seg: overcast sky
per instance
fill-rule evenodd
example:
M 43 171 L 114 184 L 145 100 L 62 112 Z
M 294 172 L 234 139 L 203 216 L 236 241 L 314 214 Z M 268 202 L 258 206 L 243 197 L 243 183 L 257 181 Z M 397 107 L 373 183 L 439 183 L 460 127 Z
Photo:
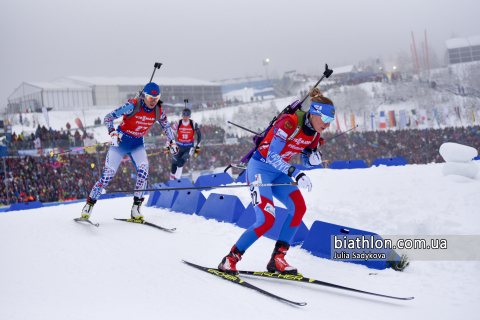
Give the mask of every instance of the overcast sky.
M 155 61 L 164 63 L 158 75 L 169 77 L 183 76 L 208 80 L 213 80 L 265 74 L 262 59 L 270 58 L 269 73 L 280 75 L 289 70 L 320 74 L 326 62 L 331 68 L 354 63 L 364 59 L 381 57 L 385 60 L 393 59 L 400 50 L 410 52 L 412 30 L 419 45 L 427 29 L 428 45 L 433 47 L 439 57 L 443 59 L 446 40 L 453 36 L 466 37 L 480 34 L 480 0 L 404 0 L 400 1 L 378 0 L 349 1 L 255 0 L 230 1 L 226 0 L 168 1 L 155 0 L 137 1 L 71 0 L 67 1 L 51 0 L 2 0 L 0 6 L 0 109 L 6 106 L 8 97 L 23 82 L 49 82 L 59 77 L 72 75 L 87 76 L 144 76 L 148 82 Z

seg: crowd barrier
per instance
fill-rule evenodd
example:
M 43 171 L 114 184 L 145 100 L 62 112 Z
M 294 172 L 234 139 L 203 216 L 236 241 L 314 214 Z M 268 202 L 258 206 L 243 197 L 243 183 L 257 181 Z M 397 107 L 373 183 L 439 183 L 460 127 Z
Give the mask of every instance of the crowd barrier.
M 98 200 L 109 199 L 115 198 L 126 197 L 126 194 L 124 193 L 114 193 L 112 194 L 104 194 L 100 195 L 100 198 L 99 196 Z
M 175 201 L 179 193 L 179 191 L 175 190 L 169 190 L 165 191 L 161 191 L 158 199 L 152 206 L 157 208 L 170 209 Z
M 245 208 L 242 203 L 237 196 L 211 193 L 203 205 L 198 215 L 205 217 L 207 219 L 214 219 L 220 222 L 236 223 L 240 216 L 245 210 Z
M 346 160 L 344 161 L 334 161 L 330 164 L 329 169 L 352 169 L 365 168 L 369 168 L 363 160 Z
M 200 191 L 196 190 L 183 190 L 179 192 L 177 197 L 172 207 L 172 211 L 184 213 L 189 214 L 199 213 L 206 201 L 205 197 Z
M 166 185 L 168 187 L 183 188 L 192 187 L 194 186 L 189 179 L 185 178 L 181 178 L 183 179 L 177 179 L 168 181 Z
M 150 207 L 157 202 L 160 196 L 161 191 L 152 191 L 148 193 L 149 196 L 146 204 L 145 205 L 146 207 Z M 157 183 L 150 188 L 153 189 L 157 189 L 162 188 L 167 186 L 163 183 Z
M 12 204 L 6 211 L 12 211 L 25 210 L 39 208 L 44 207 L 44 206 L 41 202 L 37 201 L 31 201 L 33 202 L 16 203 Z
M 194 186 L 197 187 L 217 186 L 229 184 L 234 182 L 233 178 L 227 173 L 226 172 L 222 173 L 212 174 L 200 176 L 196 181 Z
M 342 243 L 345 238 L 347 240 L 355 237 L 348 237 L 351 236 L 366 236 L 365 239 L 370 240 L 372 235 L 374 244 L 376 240 L 383 240 L 383 238 L 377 234 L 370 232 L 316 220 L 313 224 L 304 241 L 301 248 L 306 250 L 315 256 L 327 259 L 332 259 L 332 249 L 334 242 L 333 238 L 336 234 L 338 240 Z M 361 259 L 344 260 L 344 261 L 367 266 L 367 267 L 380 270 L 386 269 L 388 267 L 386 261 L 380 260 L 360 258 Z M 343 252 L 349 255 L 350 258 L 353 258 L 353 252 L 360 254 L 365 251 L 366 253 L 370 252 L 380 254 L 384 254 L 387 259 L 392 250 L 370 248 L 368 249 L 351 249 L 345 248 L 342 244 L 343 248 L 334 250 L 338 253 Z M 396 262 L 400 261 L 400 257 L 394 252 Z
M 391 166 L 403 166 L 408 164 L 404 158 L 402 157 L 397 157 L 393 158 L 383 158 L 377 159 L 372 162 L 371 167 L 376 166 L 382 165 Z

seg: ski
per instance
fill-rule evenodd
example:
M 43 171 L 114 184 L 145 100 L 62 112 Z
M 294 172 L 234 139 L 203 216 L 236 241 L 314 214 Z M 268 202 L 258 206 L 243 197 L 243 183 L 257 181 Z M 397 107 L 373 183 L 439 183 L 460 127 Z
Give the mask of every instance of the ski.
M 295 302 L 281 297 L 273 294 L 242 280 L 239 275 L 231 275 L 223 272 L 215 268 L 208 268 L 204 267 L 182 260 L 186 264 L 206 272 L 217 276 L 221 278 L 248 288 L 255 290 L 268 296 L 288 303 L 299 306 L 304 306 L 308 303 L 302 302 Z
M 96 227 L 99 227 L 99 224 L 97 223 L 95 224 L 88 219 L 82 218 L 77 218 L 73 219 L 74 221 L 79 222 L 86 222 Z
M 176 230 L 176 228 L 169 229 L 167 228 L 162 227 L 146 221 L 142 219 L 120 219 L 114 218 L 115 220 L 141 224 L 147 225 L 161 230 L 169 232 L 172 232 Z
M 300 282 L 309 283 L 330 287 L 349 291 L 366 294 L 388 298 L 400 300 L 411 300 L 415 297 L 407 297 L 405 298 L 379 294 L 342 286 L 322 281 L 304 277 L 302 274 L 292 275 L 285 275 L 278 273 L 263 272 L 245 271 L 238 271 L 242 275 L 246 275 L 276 279 L 280 279 Z

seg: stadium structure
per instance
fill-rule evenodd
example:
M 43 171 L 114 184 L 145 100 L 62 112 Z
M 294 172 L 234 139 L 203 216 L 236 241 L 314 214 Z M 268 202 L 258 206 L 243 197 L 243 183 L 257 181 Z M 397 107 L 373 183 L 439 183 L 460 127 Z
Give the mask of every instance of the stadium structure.
M 118 106 L 135 97 L 146 83 L 146 79 L 142 77 L 135 78 L 119 77 L 92 77 L 70 76 L 57 79 L 52 82 L 24 82 L 8 97 L 8 113 L 24 112 L 28 109 L 32 111 L 40 111 L 43 105 L 48 109 L 61 110 L 79 108 L 85 108 L 103 106 Z M 161 87 L 161 100 L 170 105 L 183 105 L 184 99 L 188 99 L 190 103 L 208 103 L 222 100 L 222 91 L 221 84 L 214 83 L 209 81 L 196 79 L 179 77 L 180 78 L 155 78 L 155 82 Z

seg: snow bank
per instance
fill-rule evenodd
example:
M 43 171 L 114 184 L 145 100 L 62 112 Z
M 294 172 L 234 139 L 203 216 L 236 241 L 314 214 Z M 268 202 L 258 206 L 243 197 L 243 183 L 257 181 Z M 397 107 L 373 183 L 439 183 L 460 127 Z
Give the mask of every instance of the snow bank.
M 444 176 L 451 175 L 456 175 L 463 176 L 469 178 L 474 178 L 477 174 L 479 170 L 478 166 L 474 163 L 472 159 L 478 155 L 478 151 L 471 147 L 455 143 L 445 143 L 440 147 L 439 151 L 442 156 L 447 163 L 444 166 L 442 171 Z
M 442 144 L 439 150 L 440 153 L 446 162 L 450 162 L 467 163 L 471 162 L 473 158 L 474 158 L 478 155 L 478 151 L 472 147 L 451 142 L 447 142 Z

